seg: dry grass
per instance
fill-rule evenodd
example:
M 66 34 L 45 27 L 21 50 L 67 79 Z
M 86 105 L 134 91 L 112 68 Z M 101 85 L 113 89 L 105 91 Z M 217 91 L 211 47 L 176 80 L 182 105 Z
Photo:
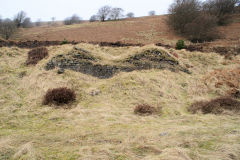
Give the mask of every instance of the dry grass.
M 240 137 L 239 116 L 217 115 L 210 114 L 206 115 L 199 114 L 193 115 L 187 112 L 187 108 L 195 101 L 211 99 L 224 94 L 231 88 L 227 87 L 217 88 L 211 84 L 204 84 L 204 77 L 216 69 L 235 68 L 238 64 L 233 60 L 223 66 L 224 58 L 214 53 L 205 54 L 197 52 L 191 53 L 183 50 L 179 51 L 170 50 L 179 56 L 178 60 L 181 65 L 191 65 L 192 74 L 154 69 L 142 71 L 135 71 L 126 73 L 122 72 L 108 79 L 100 79 L 87 75 L 69 70 L 65 70 L 64 74 L 59 75 L 56 70 L 45 71 L 44 66 L 50 59 L 60 53 L 65 54 L 73 49 L 72 45 L 48 47 L 49 57 L 40 61 L 36 66 L 26 67 L 24 63 L 27 57 L 28 49 L 8 48 L 0 48 L 0 110 L 0 159 L 86 159 L 92 160 L 103 159 L 128 160 L 149 159 L 153 160 L 164 159 L 168 160 L 209 159 L 240 159 Z M 139 51 L 154 47 L 161 48 L 153 45 L 142 47 L 131 47 L 115 48 L 86 44 L 78 44 L 77 46 L 86 50 L 106 63 L 114 63 Z M 74 88 L 76 95 L 76 100 L 71 109 L 56 109 L 42 105 L 42 100 L 47 90 L 53 87 L 63 87 Z M 138 116 L 133 113 L 134 107 L 138 104 L 148 104 L 152 106 L 162 106 L 161 116 L 154 115 L 146 116 Z M 19 78 L 20 72 L 26 72 L 25 77 Z M 240 59 L 238 55 L 236 59 Z
M 43 47 L 37 47 L 39 48 L 35 48 L 29 51 L 28 54 L 28 58 L 26 62 L 27 65 L 35 65 L 41 60 L 47 56 L 48 56 L 48 52 L 47 48 Z
M 49 89 L 44 97 L 43 103 L 44 105 L 53 104 L 59 105 L 68 104 L 73 101 L 75 101 L 76 97 L 76 95 L 74 91 L 74 90 L 69 89 L 65 87 L 63 87 L 59 88 Z
M 159 108 L 156 108 L 147 104 L 139 104 L 141 105 L 137 105 L 134 110 L 135 115 L 136 114 L 143 115 L 149 115 L 153 114 L 160 113 L 161 110 L 159 106 Z
M 232 111 L 234 113 L 239 113 L 240 109 L 240 101 L 238 101 L 229 97 L 221 97 L 208 101 L 201 101 L 193 103 L 188 109 L 190 112 L 195 113 L 199 112 L 200 111 L 205 114 L 210 114 L 208 113 L 217 114 L 221 114 L 225 112 L 223 111 Z

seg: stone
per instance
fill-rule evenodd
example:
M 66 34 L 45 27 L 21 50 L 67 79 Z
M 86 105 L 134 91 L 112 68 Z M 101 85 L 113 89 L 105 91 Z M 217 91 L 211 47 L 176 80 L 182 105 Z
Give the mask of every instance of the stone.
M 96 89 L 94 91 L 93 89 L 90 93 L 91 96 L 95 96 L 100 94 L 102 92 L 100 90 Z
M 59 68 L 57 73 L 59 74 L 63 74 L 64 73 L 64 69 L 63 68 Z

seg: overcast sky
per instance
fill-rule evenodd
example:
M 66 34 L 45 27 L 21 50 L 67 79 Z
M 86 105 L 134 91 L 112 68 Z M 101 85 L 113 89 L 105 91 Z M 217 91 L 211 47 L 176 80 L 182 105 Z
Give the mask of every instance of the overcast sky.
M 32 21 L 37 21 L 35 20 L 40 19 L 43 21 L 47 21 L 51 20 L 51 17 L 56 17 L 57 20 L 62 20 L 74 14 L 76 14 L 86 20 L 88 20 L 92 14 L 96 14 L 99 8 L 105 5 L 109 5 L 113 7 L 119 7 L 124 9 L 125 13 L 130 12 L 135 13 L 135 16 L 144 16 L 148 15 L 148 12 L 152 10 L 156 11 L 157 14 L 166 14 L 169 6 L 174 0 L 0 0 L 0 16 L 3 18 L 13 18 L 16 13 L 22 10 L 26 12 L 28 17 L 32 18 Z

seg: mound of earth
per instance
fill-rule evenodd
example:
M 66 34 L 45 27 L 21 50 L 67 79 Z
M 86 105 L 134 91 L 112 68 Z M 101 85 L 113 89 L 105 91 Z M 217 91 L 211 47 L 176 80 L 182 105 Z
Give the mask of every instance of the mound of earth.
M 179 67 L 175 67 L 179 65 L 179 64 L 177 60 L 171 56 L 166 52 L 162 50 L 156 49 L 148 49 L 140 53 L 136 54 L 122 61 L 125 63 L 128 63 L 128 67 L 130 64 L 130 68 L 132 68 L 135 70 L 150 69 L 154 68 L 159 69 L 168 68 L 171 70 L 175 71 Z
M 75 48 L 66 54 L 60 54 L 54 57 L 46 64 L 45 69 L 48 70 L 54 69 L 56 67 L 63 69 L 69 69 L 86 74 L 103 79 L 112 77 L 115 74 L 121 71 L 126 72 L 130 72 L 136 70 L 143 70 L 156 68 L 157 69 L 169 69 L 172 71 L 177 71 L 179 70 L 184 72 L 189 73 L 189 71 L 179 65 L 178 61 L 171 56 L 166 52 L 162 50 L 156 49 L 149 49 L 142 52 L 129 57 L 123 60 L 116 62 L 116 65 L 104 64 L 100 63 L 100 60 L 91 55 L 89 52 L 80 48 L 74 47 Z

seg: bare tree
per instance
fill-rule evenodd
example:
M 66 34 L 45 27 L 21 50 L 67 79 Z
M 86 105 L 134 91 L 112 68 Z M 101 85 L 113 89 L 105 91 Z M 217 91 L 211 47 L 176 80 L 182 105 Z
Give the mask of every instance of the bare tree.
M 32 23 L 30 18 L 25 18 L 22 24 L 23 29 L 24 28 L 28 28 L 33 27 L 33 23 Z
M 17 31 L 17 27 L 15 22 L 14 22 L 9 19 L 6 19 L 2 21 L 0 25 L 0 33 L 1 37 L 7 40 Z
M 218 19 L 218 24 L 221 25 L 225 25 L 231 22 L 231 14 L 233 14 L 235 10 L 235 6 L 240 2 L 239 0 L 209 0 L 205 2 L 203 7 L 205 12 L 207 12 L 212 15 L 216 16 Z
M 148 15 L 151 16 L 157 15 L 156 14 L 156 12 L 154 11 L 149 11 Z
M 94 22 L 98 20 L 98 17 L 96 15 L 92 15 L 94 16 L 91 16 L 89 20 L 90 22 Z
M 26 17 L 26 13 L 24 11 L 20 11 L 15 17 L 14 20 L 18 28 L 21 27 L 23 22 Z
M 125 11 L 121 8 L 112 8 L 110 14 L 110 18 L 113 20 L 117 20 L 123 17 L 123 12 Z
M 99 9 L 97 14 L 100 20 L 103 22 L 107 19 L 111 11 L 111 7 L 109 6 L 104 6 Z
M 130 12 L 126 14 L 126 17 L 131 18 L 132 18 L 134 17 L 134 13 L 132 12 Z

